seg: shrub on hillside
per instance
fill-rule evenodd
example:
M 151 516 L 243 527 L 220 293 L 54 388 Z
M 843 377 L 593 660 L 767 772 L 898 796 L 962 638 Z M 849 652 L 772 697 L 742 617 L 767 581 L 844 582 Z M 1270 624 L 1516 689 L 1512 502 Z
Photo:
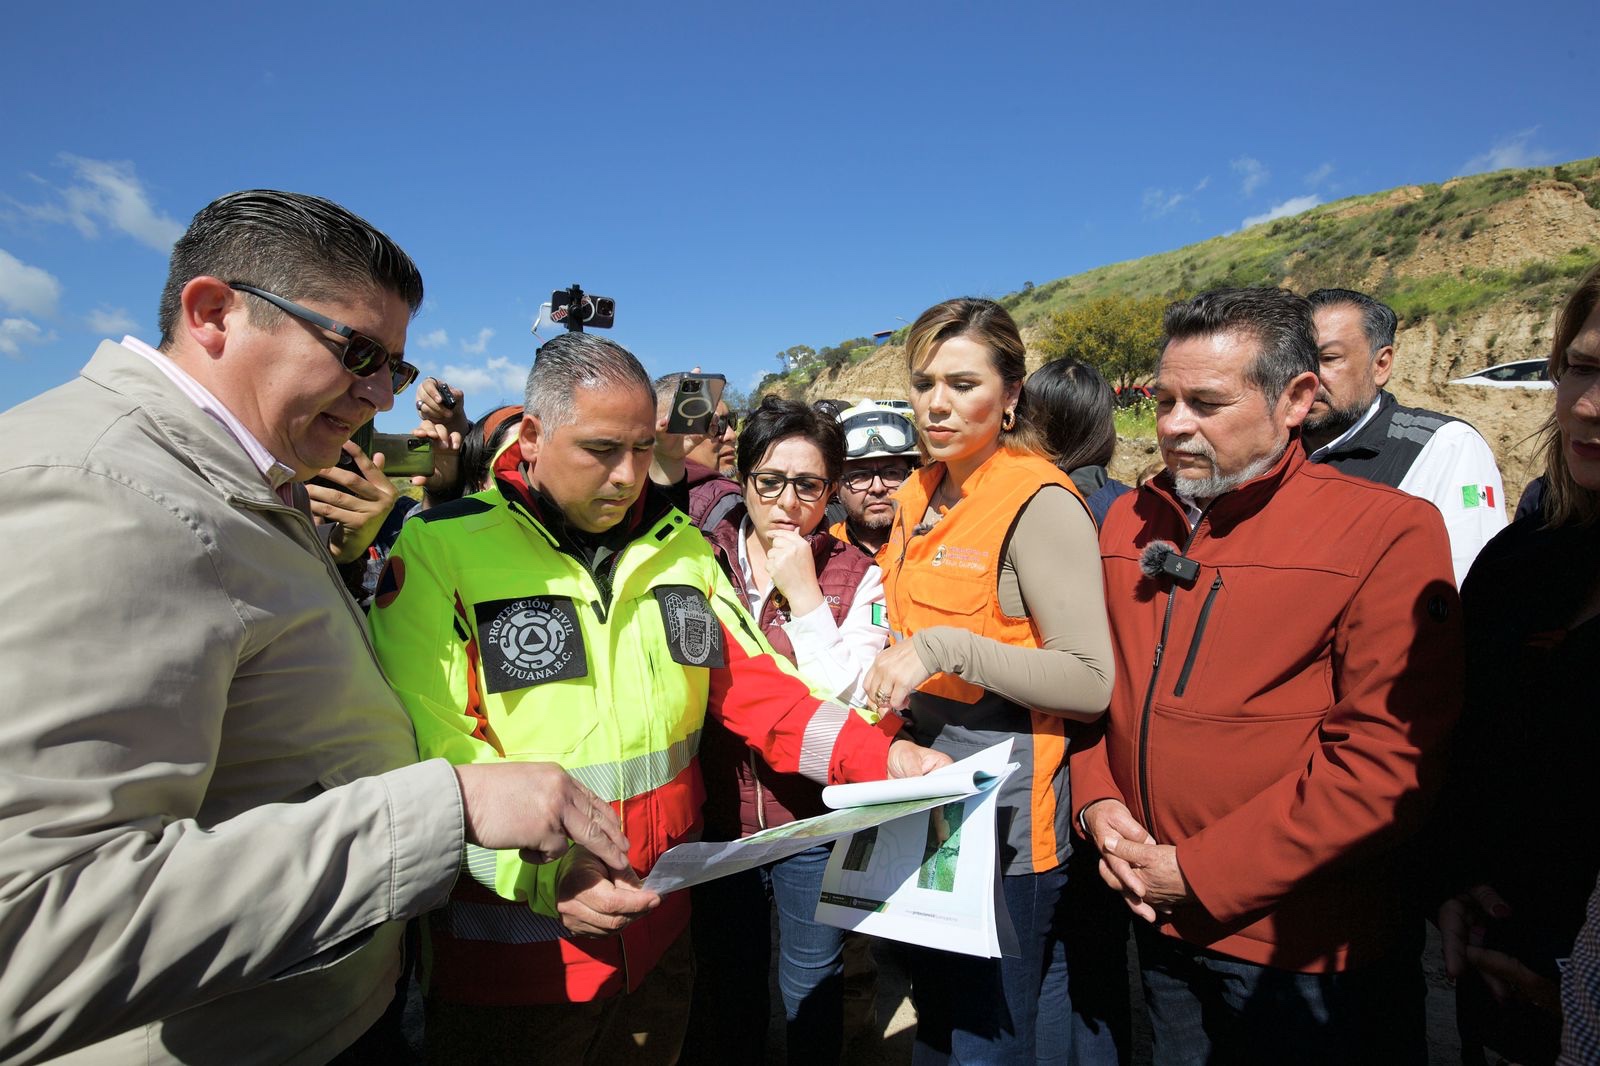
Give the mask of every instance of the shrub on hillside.
M 1094 367 L 1116 388 L 1132 386 L 1147 380 L 1154 370 L 1161 334 L 1161 319 L 1168 300 L 1161 296 L 1132 297 L 1113 295 L 1095 299 L 1052 315 L 1044 323 L 1036 348 L 1048 361 L 1065 356 L 1077 358 Z

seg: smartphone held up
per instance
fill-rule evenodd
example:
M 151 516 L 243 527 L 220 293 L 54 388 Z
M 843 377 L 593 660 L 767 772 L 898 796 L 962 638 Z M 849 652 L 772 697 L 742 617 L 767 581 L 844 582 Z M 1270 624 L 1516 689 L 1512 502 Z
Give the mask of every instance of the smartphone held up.
M 704 435 L 708 432 L 726 384 L 724 374 L 685 373 L 679 381 L 673 395 L 666 427 L 667 433 Z

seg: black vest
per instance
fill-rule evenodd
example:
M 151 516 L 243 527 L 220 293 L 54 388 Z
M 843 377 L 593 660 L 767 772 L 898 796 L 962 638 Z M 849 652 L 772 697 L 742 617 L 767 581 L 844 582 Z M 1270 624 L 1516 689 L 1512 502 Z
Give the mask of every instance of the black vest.
M 1392 394 L 1380 390 L 1378 411 L 1355 435 L 1338 446 L 1316 457 L 1314 461 L 1332 464 L 1348 474 L 1397 488 L 1429 440 L 1445 424 L 1461 420 L 1435 412 L 1401 406 Z

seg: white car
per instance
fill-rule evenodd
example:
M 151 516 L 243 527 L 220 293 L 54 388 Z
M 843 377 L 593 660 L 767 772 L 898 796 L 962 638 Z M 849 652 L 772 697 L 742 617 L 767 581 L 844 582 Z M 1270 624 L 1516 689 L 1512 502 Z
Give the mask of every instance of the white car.
M 1547 360 L 1543 358 L 1517 360 L 1499 364 L 1447 382 L 1452 385 L 1477 385 L 1498 388 L 1546 389 L 1554 387 L 1547 375 Z

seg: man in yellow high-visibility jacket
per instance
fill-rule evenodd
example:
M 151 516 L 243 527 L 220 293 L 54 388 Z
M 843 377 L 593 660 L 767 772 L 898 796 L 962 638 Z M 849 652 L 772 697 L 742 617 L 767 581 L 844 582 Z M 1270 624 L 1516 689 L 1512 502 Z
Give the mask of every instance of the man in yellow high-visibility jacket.
M 611 1059 L 613 1045 L 603 1043 L 623 993 L 635 993 L 659 960 L 666 971 L 686 949 L 687 895 L 655 896 L 637 882 L 667 848 L 696 836 L 704 790 L 695 756 L 705 714 L 715 714 L 774 766 L 826 783 L 922 773 L 949 760 L 868 723 L 844 705 L 817 698 L 760 636 L 698 531 L 647 479 L 655 440 L 655 399 L 643 367 L 619 345 L 580 332 L 545 343 L 529 376 L 526 417 L 517 443 L 495 462 L 496 487 L 429 511 L 403 531 L 378 586 L 371 624 L 380 662 L 416 722 L 420 751 L 459 763 L 524 760 L 557 762 L 617 808 L 630 843 L 630 869 L 611 870 L 579 848 L 558 866 L 526 864 L 516 852 L 472 852 L 449 907 L 430 921 L 429 1048 L 468 1061 L 505 1061 L 537 1044 L 542 1060 Z M 648 1035 L 643 1060 L 670 1061 L 682 1031 Z M 686 1010 L 664 1013 L 679 1028 Z

